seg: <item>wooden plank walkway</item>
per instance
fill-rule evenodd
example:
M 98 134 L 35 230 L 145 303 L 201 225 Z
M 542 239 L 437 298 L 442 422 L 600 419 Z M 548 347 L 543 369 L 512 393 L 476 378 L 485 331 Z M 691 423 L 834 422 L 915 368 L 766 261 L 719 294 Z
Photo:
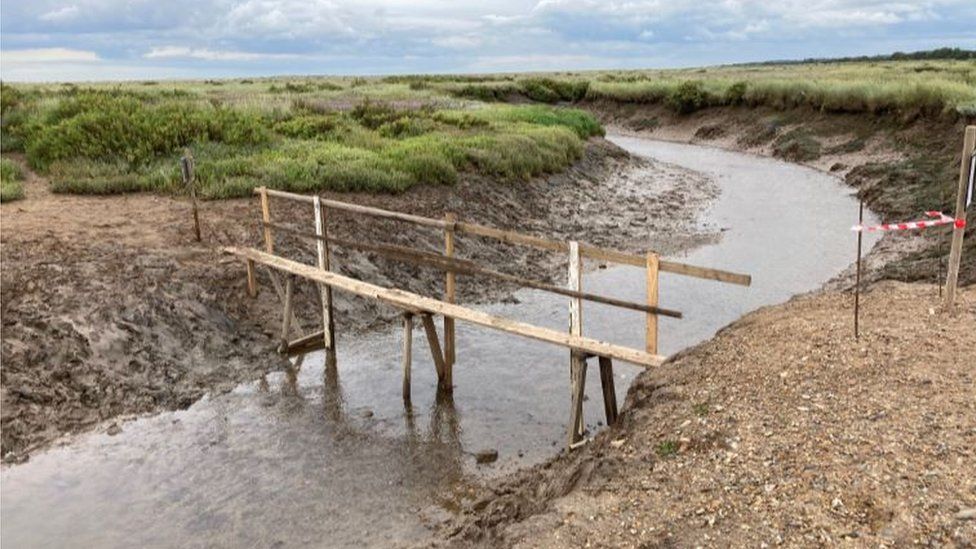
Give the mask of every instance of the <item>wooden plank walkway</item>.
M 347 277 L 251 248 L 225 247 L 224 251 L 242 258 L 287 273 L 305 278 L 334 288 L 385 302 L 406 311 L 418 311 L 431 313 L 569 348 L 587 355 L 616 359 L 647 367 L 661 365 L 666 357 L 589 338 L 565 333 L 493 315 L 451 303 L 401 290 L 387 288 Z

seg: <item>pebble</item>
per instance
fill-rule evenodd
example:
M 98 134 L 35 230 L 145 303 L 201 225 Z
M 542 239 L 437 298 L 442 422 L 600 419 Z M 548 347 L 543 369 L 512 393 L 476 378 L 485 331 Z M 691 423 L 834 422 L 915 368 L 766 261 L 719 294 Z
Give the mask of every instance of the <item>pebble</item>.
M 976 520 L 976 508 L 971 508 L 967 509 L 964 509 L 958 512 L 955 516 L 956 519 L 962 521 Z
M 114 423 L 108 427 L 107 431 L 106 431 L 108 435 L 113 436 L 117 435 L 118 434 L 122 431 L 121 427 L 117 424 Z
M 495 462 L 498 458 L 498 451 L 495 449 L 485 449 L 477 452 L 475 454 L 476 463 L 481 464 L 487 464 Z

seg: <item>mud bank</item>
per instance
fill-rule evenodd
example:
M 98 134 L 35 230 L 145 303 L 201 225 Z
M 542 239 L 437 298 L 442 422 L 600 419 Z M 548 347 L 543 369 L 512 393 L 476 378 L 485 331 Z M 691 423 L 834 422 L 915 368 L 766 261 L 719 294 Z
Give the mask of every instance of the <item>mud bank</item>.
M 664 106 L 600 101 L 582 105 L 599 116 L 604 124 L 642 137 L 713 146 L 725 149 L 780 158 L 840 176 L 864 198 L 866 206 L 880 215 L 885 222 L 913 219 L 934 208 L 950 213 L 954 208 L 963 131 L 966 125 L 976 121 L 951 115 L 941 117 L 852 114 L 819 112 L 808 109 L 778 110 L 766 108 L 732 107 L 709 108 L 687 115 L 679 115 Z M 868 259 L 867 281 L 887 279 L 934 282 L 943 275 L 951 229 L 945 227 L 921 232 L 887 233 Z M 976 231 L 971 223 L 967 231 L 960 280 L 962 284 L 976 283 Z M 853 282 L 852 272 L 844 272 L 835 281 L 835 287 L 849 287 Z
M 26 200 L 2 206 L 2 447 L 3 461 L 17 461 L 63 434 L 98 427 L 112 432 L 118 428 L 107 420 L 164 409 L 184 408 L 209 391 L 221 392 L 286 364 L 272 353 L 280 309 L 264 273 L 259 278 L 263 290 L 256 300 L 245 299 L 243 267 L 217 250 L 227 244 L 259 244 L 258 207 L 253 199 L 204 203 L 202 208 L 204 243 L 193 243 L 187 203 L 153 195 L 86 197 L 50 194 L 44 181 L 32 176 L 26 183 Z M 694 173 L 676 167 L 635 160 L 604 140 L 592 140 L 582 160 L 566 173 L 505 186 L 482 178 L 468 178 L 452 188 L 425 186 L 400 195 L 338 195 L 334 198 L 432 216 L 454 211 L 463 219 L 559 238 L 574 238 L 623 249 L 655 247 L 668 254 L 713 238 L 693 220 L 715 192 L 715 186 Z M 336 249 L 333 264 L 343 274 L 428 295 L 440 294 L 443 274 L 392 262 L 363 253 Z M 458 254 L 524 276 L 551 280 L 562 271 L 562 258 L 465 237 L 458 244 Z M 335 213 L 330 219 L 329 231 L 337 236 L 440 250 L 443 240 L 438 232 Z M 338 337 L 385 323 L 395 312 L 377 304 L 337 294 Z M 459 292 L 462 303 L 504 299 L 513 288 L 460 279 Z M 308 230 L 312 221 L 310 208 L 283 201 L 271 204 L 274 220 Z M 310 286 L 298 286 L 298 316 L 307 330 L 317 327 L 317 292 Z M 280 234 L 276 242 L 281 254 L 312 263 L 314 244 Z M 635 185 L 649 177 L 661 185 Z
M 976 523 L 968 519 L 976 505 L 971 457 L 976 450 L 976 382 L 968 350 L 976 344 L 976 292 L 970 287 L 962 291 L 958 316 L 936 315 L 939 299 L 935 286 L 882 281 L 864 296 L 863 334 L 858 342 L 851 336 L 849 295 L 835 292 L 813 294 L 746 315 L 707 342 L 678 355 L 660 369 L 641 373 L 630 388 L 619 425 L 602 432 L 581 449 L 488 486 L 458 519 L 444 526 L 436 546 L 522 547 L 801 546 L 847 543 L 857 546 L 900 546 L 914 544 L 968 546 L 976 542 Z

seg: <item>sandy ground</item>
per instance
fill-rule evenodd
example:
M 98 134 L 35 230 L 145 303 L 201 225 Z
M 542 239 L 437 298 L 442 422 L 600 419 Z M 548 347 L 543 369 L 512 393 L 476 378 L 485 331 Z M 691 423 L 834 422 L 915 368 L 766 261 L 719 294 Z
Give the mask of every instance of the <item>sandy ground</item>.
M 833 292 L 810 295 L 752 313 L 723 330 L 715 339 L 680 354 L 660 368 L 642 373 L 629 391 L 620 423 L 582 449 L 493 485 L 455 521 L 443 525 L 441 546 L 575 547 L 812 546 L 900 547 L 912 545 L 969 547 L 976 543 L 976 370 L 971 356 L 976 343 L 976 289 L 964 289 L 955 315 L 941 312 L 936 286 L 884 281 L 864 296 L 861 339 L 852 337 L 851 295 Z
M 257 200 L 212 201 L 202 205 L 203 243 L 194 243 L 187 201 L 146 194 L 100 198 L 49 194 L 44 181 L 32 175 L 26 183 L 27 199 L 0 206 L 0 279 L 2 283 L 2 356 L 0 414 L 3 461 L 18 461 L 63 434 L 93 428 L 118 429 L 113 420 L 129 415 L 187 406 L 209 391 L 223 391 L 286 363 L 271 351 L 277 343 L 280 307 L 265 273 L 258 271 L 262 290 L 257 300 L 245 299 L 243 265 L 218 251 L 222 245 L 259 245 Z M 695 222 L 702 209 L 717 191 L 715 186 L 692 172 L 671 166 L 635 160 L 604 140 L 592 140 L 583 159 L 566 173 L 517 184 L 503 184 L 472 177 L 453 187 L 422 186 L 401 195 L 337 195 L 333 198 L 437 217 L 454 210 L 461 219 L 553 237 L 628 249 L 636 242 L 668 254 L 711 239 Z M 428 295 L 439 295 L 444 274 L 396 263 L 355 251 L 336 249 L 332 264 L 343 274 Z M 549 280 L 562 279 L 564 258 L 473 238 L 458 241 L 458 255 L 515 274 Z M 441 250 L 444 236 L 434 231 L 334 213 L 328 221 L 331 235 Z M 351 332 L 384 325 L 396 312 L 373 302 L 336 294 L 338 343 Z M 504 299 L 513 288 L 460 278 L 459 291 L 461 302 Z M 276 200 L 272 205 L 272 219 L 309 231 L 313 221 L 309 206 Z M 315 288 L 305 283 L 298 286 L 298 314 L 305 330 L 318 328 L 318 296 Z M 314 243 L 280 234 L 276 250 L 292 258 L 314 264 Z

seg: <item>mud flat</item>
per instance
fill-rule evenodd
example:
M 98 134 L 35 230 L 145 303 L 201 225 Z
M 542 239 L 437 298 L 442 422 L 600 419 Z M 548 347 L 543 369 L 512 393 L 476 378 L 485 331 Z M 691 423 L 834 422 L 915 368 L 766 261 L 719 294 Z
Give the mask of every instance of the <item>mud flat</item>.
M 377 330 L 351 335 L 340 329 L 338 371 L 324 371 L 321 356 L 311 355 L 300 364 L 203 399 L 184 411 L 162 413 L 122 424 L 120 428 L 73 438 L 2 471 L 3 538 L 16 545 L 79 543 L 105 547 L 140 544 L 191 546 L 234 545 L 380 545 L 426 543 L 433 527 L 463 543 L 491 537 L 479 534 L 483 519 L 472 519 L 478 528 L 452 526 L 459 510 L 463 521 L 491 509 L 493 477 L 546 461 L 558 451 L 564 436 L 567 401 L 566 357 L 561 350 L 460 325 L 454 401 L 436 399 L 434 369 L 422 352 L 415 357 L 414 408 L 405 411 L 399 398 L 399 343 L 390 331 Z M 686 260 L 703 259 L 715 267 L 737 268 L 761 227 L 739 201 L 757 190 L 741 186 L 760 172 L 783 184 L 758 187 L 771 199 L 800 195 L 791 214 L 802 216 L 808 202 L 835 204 L 830 210 L 842 220 L 839 242 L 850 243 L 846 222 L 852 203 L 838 182 L 817 172 L 773 161 L 735 155 L 743 172 L 695 174 L 682 166 L 651 161 L 631 165 L 619 179 L 580 183 L 575 192 L 593 192 L 586 210 L 577 209 L 574 201 L 553 201 L 550 186 L 538 193 L 551 217 L 535 226 L 539 233 L 567 236 L 593 220 L 595 242 L 622 248 L 663 247 L 673 256 L 699 242 Z M 688 312 L 684 324 L 662 324 L 662 340 L 670 352 L 706 338 L 743 311 L 812 288 L 850 260 L 828 254 L 838 241 L 823 239 L 824 250 L 808 250 L 814 260 L 794 264 L 790 255 L 772 255 L 778 233 L 763 232 L 763 270 L 753 269 L 757 285 L 749 289 L 664 279 L 661 300 Z M 559 328 L 565 327 L 566 302 L 538 292 L 519 291 L 502 301 L 481 305 L 492 312 Z M 640 343 L 641 318 L 588 307 L 586 329 L 624 343 Z M 594 269 L 585 277 L 584 288 L 621 295 L 643 291 L 642 274 L 629 269 Z M 723 166 L 717 151 L 689 147 L 668 160 L 705 165 L 701 153 Z M 585 412 L 591 434 L 601 429 L 598 398 L 588 401 Z M 618 393 L 626 392 L 638 370 L 619 366 Z M 475 454 L 485 449 L 499 452 L 497 463 L 478 466 Z M 605 192 L 592 190 L 610 181 L 619 200 L 607 202 Z M 560 260 L 542 274 L 562 279 Z M 383 315 L 361 315 L 364 325 Z M 367 264 L 342 258 L 339 266 Z M 483 249 L 471 246 L 460 253 L 477 254 Z M 366 274 L 384 276 L 380 265 Z M 354 316 L 351 301 L 343 314 Z M 674 147 L 645 142 L 648 147 Z M 243 295 L 242 279 L 235 290 Z M 599 386 L 594 376 L 587 386 Z

